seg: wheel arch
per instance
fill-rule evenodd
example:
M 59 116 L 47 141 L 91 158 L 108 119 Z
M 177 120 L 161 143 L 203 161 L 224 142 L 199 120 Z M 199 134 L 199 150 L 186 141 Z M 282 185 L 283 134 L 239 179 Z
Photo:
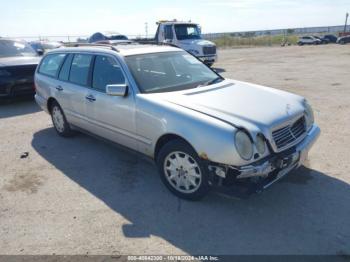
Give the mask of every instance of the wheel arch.
M 52 105 L 54 102 L 58 103 L 56 99 L 52 97 L 50 97 L 47 102 L 47 108 L 49 113 L 51 113 L 51 109 Z
M 158 138 L 158 139 L 155 145 L 154 152 L 154 159 L 156 160 L 161 149 L 164 145 L 171 141 L 176 140 L 181 140 L 185 142 L 187 144 L 192 147 L 192 149 L 198 153 L 197 151 L 191 143 L 189 143 L 186 139 L 181 136 L 177 134 L 171 133 L 167 133 Z

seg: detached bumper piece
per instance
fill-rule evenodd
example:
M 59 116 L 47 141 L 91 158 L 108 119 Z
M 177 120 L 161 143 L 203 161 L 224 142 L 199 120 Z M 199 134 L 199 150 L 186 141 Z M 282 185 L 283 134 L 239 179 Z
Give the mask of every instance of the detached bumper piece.
M 308 133 L 305 139 L 295 146 L 277 154 L 272 155 L 269 159 L 263 160 L 253 165 L 238 167 L 228 166 L 226 167 L 227 171 L 225 177 L 216 175 L 212 183 L 213 190 L 220 194 L 238 198 L 246 198 L 255 193 L 259 193 L 263 191 L 295 169 L 302 165 L 306 159 L 310 149 L 319 136 L 320 134 L 320 130 L 318 126 L 314 125 Z
M 215 192 L 231 197 L 244 199 L 254 194 L 263 192 L 266 189 L 281 179 L 298 166 L 296 162 L 296 164 L 290 166 L 284 169 L 276 169 L 270 173 L 265 177 L 261 177 L 255 181 L 252 180 L 252 178 L 242 179 L 229 182 L 225 181 L 220 185 L 213 185 L 212 187 Z

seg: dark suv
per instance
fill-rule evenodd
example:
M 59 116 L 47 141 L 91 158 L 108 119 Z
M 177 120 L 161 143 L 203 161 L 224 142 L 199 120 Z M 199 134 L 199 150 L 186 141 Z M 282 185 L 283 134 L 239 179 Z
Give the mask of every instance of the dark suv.
M 334 35 L 328 34 L 329 35 L 325 35 L 323 38 L 328 40 L 330 44 L 331 43 L 336 43 L 338 38 Z
M 350 35 L 346 35 L 348 36 L 343 36 L 338 38 L 337 43 L 340 44 L 345 44 L 350 43 Z
M 0 98 L 27 95 L 33 96 L 35 94 L 34 81 L 34 76 L 35 70 L 40 60 L 40 58 L 31 46 L 26 43 L 27 42 L 8 39 L 0 39 Z

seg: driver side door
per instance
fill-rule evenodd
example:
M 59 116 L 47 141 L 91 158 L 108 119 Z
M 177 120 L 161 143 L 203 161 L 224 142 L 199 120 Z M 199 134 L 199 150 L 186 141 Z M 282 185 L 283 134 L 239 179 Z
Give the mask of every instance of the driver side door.
M 90 131 L 98 135 L 130 148 L 137 150 L 137 137 L 135 133 L 135 103 L 134 94 L 129 86 L 127 96 L 111 96 L 106 93 L 106 86 L 112 84 L 127 84 L 127 80 L 123 71 L 119 63 L 115 57 L 106 55 L 96 55 L 93 62 L 93 68 L 91 78 L 91 88 L 88 90 L 85 103 L 86 103 L 86 114 L 88 118 Z

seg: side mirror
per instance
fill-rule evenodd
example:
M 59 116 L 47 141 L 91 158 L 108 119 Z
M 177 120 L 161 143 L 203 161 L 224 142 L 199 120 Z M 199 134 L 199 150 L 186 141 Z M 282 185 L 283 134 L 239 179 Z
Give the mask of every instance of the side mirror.
M 125 84 L 111 84 L 106 86 L 106 93 L 111 96 L 120 96 L 124 97 L 127 96 L 128 92 L 128 86 Z
M 42 49 L 37 49 L 36 51 L 39 56 L 42 56 L 44 54 L 44 50 Z

